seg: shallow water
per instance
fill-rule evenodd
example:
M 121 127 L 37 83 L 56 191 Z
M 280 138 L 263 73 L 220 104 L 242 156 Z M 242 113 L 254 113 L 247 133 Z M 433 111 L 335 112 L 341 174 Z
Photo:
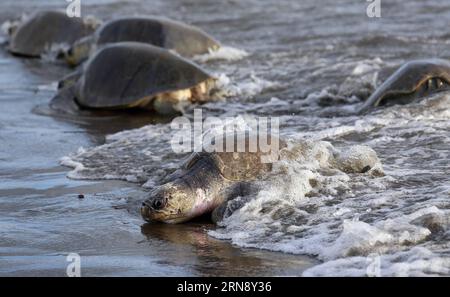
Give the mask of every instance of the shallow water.
M 153 118 L 125 115 L 97 120 L 56 118 L 41 115 L 53 92 L 49 85 L 67 69 L 44 62 L 16 59 L 0 51 L 0 99 L 6 111 L 0 115 L 0 198 L 1 252 L 0 272 L 9 275 L 65 275 L 66 253 L 79 252 L 85 260 L 84 275 L 364 275 L 450 275 L 449 235 L 450 181 L 450 94 L 442 93 L 419 103 L 382 109 L 362 117 L 340 115 L 359 106 L 379 82 L 382 70 L 412 59 L 437 57 L 450 60 L 450 34 L 446 29 L 450 19 L 450 4 L 439 1 L 382 1 L 382 18 L 370 19 L 365 15 L 366 2 L 344 1 L 252 1 L 152 1 L 150 6 L 147 1 L 85 1 L 84 12 L 106 18 L 129 14 L 160 14 L 201 26 L 231 49 L 220 55 L 197 57 L 198 62 L 226 80 L 227 99 L 203 105 L 204 116 L 232 117 L 246 115 L 280 116 L 282 136 L 299 141 L 309 141 L 321 151 L 321 141 L 327 141 L 336 149 L 345 151 L 352 145 L 368 145 L 376 151 L 384 170 L 384 176 L 329 171 L 312 156 L 300 161 L 280 165 L 280 173 L 272 178 L 261 191 L 223 222 L 220 228 L 200 223 L 175 226 L 144 225 L 137 212 L 137 206 L 146 194 L 141 185 L 152 187 L 176 167 L 184 156 L 172 153 L 168 148 L 172 130 L 168 125 Z M 25 11 L 34 11 L 29 1 L 2 2 L 1 21 Z M 58 165 L 58 160 L 63 157 L 62 164 L 76 167 L 66 180 L 67 169 Z M 311 178 L 318 180 L 313 188 L 304 185 Z M 78 193 L 85 193 L 86 199 L 78 200 Z M 47 5 L 55 5 L 59 1 L 43 1 Z M 245 124 L 245 119 L 237 119 L 237 124 Z M 289 172 L 289 178 L 284 178 L 281 172 Z M 192 116 L 192 110 L 186 110 L 186 116 Z

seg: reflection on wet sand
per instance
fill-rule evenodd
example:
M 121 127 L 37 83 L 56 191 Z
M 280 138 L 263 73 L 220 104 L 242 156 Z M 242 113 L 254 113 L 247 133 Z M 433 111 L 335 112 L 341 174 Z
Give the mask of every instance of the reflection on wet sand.
M 167 258 L 167 262 L 171 264 L 188 265 L 194 269 L 198 275 L 207 276 L 233 276 L 244 275 L 248 276 L 275 275 L 301 275 L 301 272 L 317 263 L 317 262 L 307 257 L 298 256 L 274 252 L 251 249 L 244 249 L 235 247 L 228 242 L 221 241 L 208 236 L 207 231 L 217 227 L 215 225 L 200 222 L 180 225 L 173 225 L 153 223 L 147 223 L 141 226 L 141 231 L 147 238 L 149 245 L 152 246 L 155 239 L 161 240 L 163 244 L 167 243 L 177 246 L 175 255 L 168 251 Z
M 86 133 L 95 139 L 99 138 L 99 142 L 104 140 L 103 136 L 116 133 L 122 131 L 139 128 L 151 124 L 169 123 L 173 118 L 173 117 L 159 115 L 146 111 L 137 110 L 117 111 L 94 111 L 82 110 L 77 114 L 63 114 L 53 110 L 47 105 L 40 105 L 33 109 L 34 113 L 53 117 L 55 120 L 75 125 L 82 129 L 81 133 Z M 79 133 L 76 130 L 71 133 Z

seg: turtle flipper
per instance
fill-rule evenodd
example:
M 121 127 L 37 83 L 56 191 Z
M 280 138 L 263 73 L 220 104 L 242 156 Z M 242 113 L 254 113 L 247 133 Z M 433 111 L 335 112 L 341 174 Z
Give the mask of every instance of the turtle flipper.
M 51 108 L 56 111 L 61 112 L 68 114 L 76 114 L 80 111 L 80 107 L 78 105 L 75 100 L 76 96 L 77 83 L 72 85 L 58 90 L 57 94 L 53 97 L 49 104 Z
M 221 194 L 225 200 L 221 204 L 214 209 L 211 214 L 211 220 L 216 224 L 226 218 L 233 214 L 236 210 L 240 209 L 244 204 L 250 200 L 253 194 L 257 193 L 260 188 L 256 183 L 252 182 L 238 182 L 232 186 L 225 189 Z
M 82 76 L 83 72 L 81 69 L 78 69 L 78 70 L 71 73 L 62 78 L 58 83 L 58 89 L 62 89 L 70 87 L 76 84 L 81 76 Z

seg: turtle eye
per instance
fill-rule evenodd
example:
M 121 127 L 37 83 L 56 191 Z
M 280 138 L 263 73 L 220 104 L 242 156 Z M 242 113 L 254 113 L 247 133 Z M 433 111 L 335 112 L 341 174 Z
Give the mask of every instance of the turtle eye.
M 436 85 L 438 89 L 443 87 L 444 85 L 444 83 L 441 79 L 437 78 L 436 81 Z

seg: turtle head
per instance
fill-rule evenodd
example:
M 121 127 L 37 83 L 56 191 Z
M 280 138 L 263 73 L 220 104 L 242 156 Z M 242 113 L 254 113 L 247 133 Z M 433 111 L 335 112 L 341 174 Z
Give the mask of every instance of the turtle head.
M 428 60 L 420 60 L 408 62 L 391 75 L 368 99 L 359 111 L 360 114 L 365 113 L 371 109 L 378 106 L 386 106 L 396 104 L 406 104 L 415 100 L 429 96 L 442 91 L 450 90 L 450 62 L 438 59 L 430 59 Z
M 174 174 L 171 181 L 151 191 L 149 197 L 143 203 L 141 209 L 141 214 L 144 219 L 149 222 L 180 223 L 185 222 L 193 218 L 209 213 L 220 204 L 222 203 L 220 194 L 222 189 L 226 186 L 226 182 L 222 177 L 216 165 L 213 160 L 207 157 L 194 153 L 187 161 L 183 168 Z
M 179 223 L 189 220 L 194 216 L 194 206 L 195 202 L 193 198 L 195 195 L 189 185 L 181 180 L 177 180 L 174 182 L 168 183 L 161 186 L 151 192 L 148 199 L 143 202 L 141 209 L 141 214 L 144 219 L 150 222 Z
M 67 63 L 71 66 L 76 66 L 87 60 L 91 51 L 94 42 L 92 36 L 87 36 L 75 42 L 69 49 L 64 52 L 64 58 Z
M 219 42 L 214 38 L 205 32 L 198 28 L 194 27 L 189 29 L 189 31 L 180 38 L 185 42 L 180 43 L 178 38 L 173 37 L 166 41 L 166 46 L 173 49 L 183 56 L 189 56 L 201 54 L 204 54 L 208 52 L 213 52 L 219 50 L 221 46 Z

